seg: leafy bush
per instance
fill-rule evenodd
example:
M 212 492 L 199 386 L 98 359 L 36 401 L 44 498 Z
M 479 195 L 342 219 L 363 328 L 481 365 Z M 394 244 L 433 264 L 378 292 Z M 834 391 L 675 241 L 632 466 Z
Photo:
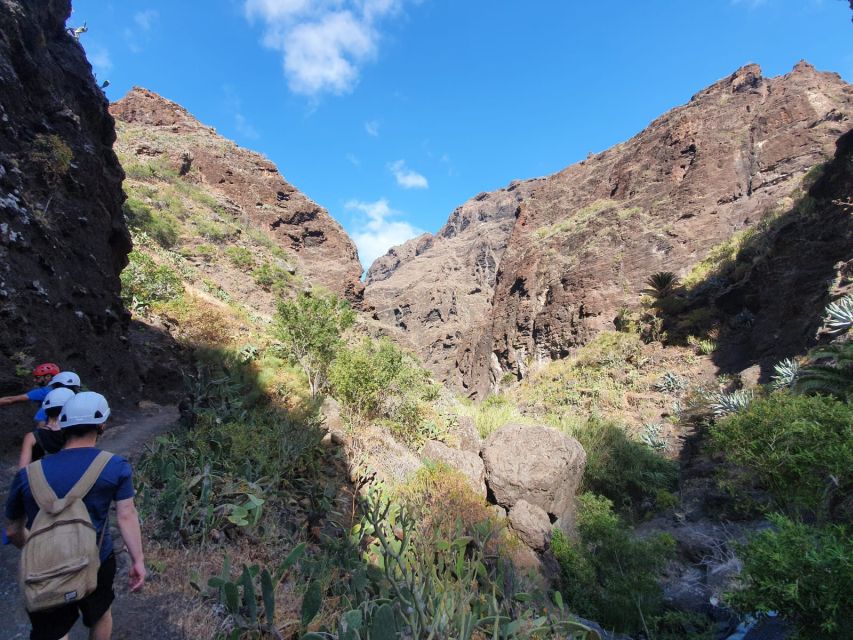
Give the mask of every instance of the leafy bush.
M 586 422 L 566 431 L 581 443 L 587 454 L 587 461 L 582 483 L 584 489 L 604 496 L 613 502 L 620 511 L 631 512 L 641 509 L 644 502 L 653 503 L 661 492 L 674 489 L 677 478 L 677 465 L 649 448 L 646 444 L 630 439 L 623 428 L 614 423 L 590 417 Z
M 251 251 L 247 248 L 238 246 L 231 246 L 226 249 L 225 253 L 234 266 L 244 271 L 250 270 L 254 265 L 254 258 Z
M 577 529 L 579 540 L 573 540 L 557 529 L 552 536 L 551 549 L 562 570 L 563 589 L 570 607 L 581 615 L 596 620 L 606 628 L 627 633 L 642 631 L 646 625 L 646 619 L 661 609 L 661 592 L 658 582 L 664 563 L 674 552 L 674 540 L 665 534 L 645 539 L 634 539 L 612 510 L 612 503 L 605 498 L 587 492 L 578 498 Z
M 281 294 L 286 291 L 287 284 L 290 280 L 290 273 L 280 265 L 265 261 L 251 271 L 254 280 L 260 286 L 266 290 Z
M 341 403 L 350 421 L 357 426 L 377 416 L 385 397 L 391 391 L 391 386 L 403 367 L 403 352 L 386 338 L 375 342 L 366 337 L 360 344 L 353 348 L 341 348 L 331 365 L 329 372 L 329 381 L 333 394 Z
M 714 448 L 724 453 L 731 462 L 747 469 L 763 488 L 769 492 L 777 505 L 795 511 L 801 510 L 826 514 L 830 497 L 848 495 L 853 485 L 850 462 L 853 457 L 853 408 L 832 398 L 821 396 L 798 396 L 777 392 L 766 398 L 757 400 L 744 410 L 717 422 L 711 429 L 711 438 Z M 742 483 L 734 480 L 735 487 Z
M 152 304 L 177 299 L 182 295 L 183 289 L 182 281 L 176 272 L 167 266 L 157 264 L 150 256 L 133 250 L 129 255 L 129 263 L 122 272 L 120 277 L 122 285 L 122 298 L 126 305 L 134 312 L 144 312 L 150 309 Z
M 123 206 L 123 211 L 128 224 L 131 229 L 146 233 L 160 245 L 167 249 L 176 245 L 180 236 L 180 226 L 176 218 L 166 211 L 156 211 L 141 201 L 133 197 L 128 197 Z
M 30 153 L 31 160 L 40 165 L 44 176 L 50 186 L 55 187 L 62 178 L 67 174 L 71 167 L 73 159 L 73 152 L 61 137 L 55 134 L 37 134 L 33 141 L 33 147 Z
M 776 611 L 795 626 L 798 638 L 802 640 L 825 640 L 849 638 L 850 624 L 853 619 L 853 598 L 850 587 L 853 583 L 853 531 L 843 525 L 834 525 L 818 528 L 799 523 L 778 514 L 770 517 L 775 529 L 761 532 L 738 549 L 742 560 L 741 589 L 728 595 L 730 602 L 744 613 L 764 613 Z
M 330 293 L 313 292 L 299 294 L 296 299 L 279 303 L 274 326 L 274 333 L 287 349 L 289 357 L 301 367 L 307 376 L 312 396 L 316 395 L 327 383 L 328 370 L 342 344 L 341 333 L 353 324 L 355 316 L 348 303 Z
M 195 224 L 199 235 L 203 237 L 207 240 L 214 243 L 222 243 L 233 234 L 232 230 L 222 223 L 206 219 L 196 219 Z

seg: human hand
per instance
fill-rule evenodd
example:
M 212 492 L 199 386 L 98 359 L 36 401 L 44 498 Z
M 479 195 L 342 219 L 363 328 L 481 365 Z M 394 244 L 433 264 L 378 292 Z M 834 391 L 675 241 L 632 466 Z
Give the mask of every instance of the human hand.
M 136 592 L 140 590 L 144 584 L 147 573 L 143 561 L 134 562 L 129 572 L 129 579 L 128 584 L 131 592 Z

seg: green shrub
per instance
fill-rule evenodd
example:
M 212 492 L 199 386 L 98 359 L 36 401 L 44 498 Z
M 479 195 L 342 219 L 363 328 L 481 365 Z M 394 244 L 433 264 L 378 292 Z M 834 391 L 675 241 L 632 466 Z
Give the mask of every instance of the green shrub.
M 326 386 L 329 367 L 342 344 L 341 334 L 354 323 L 355 315 L 348 303 L 329 293 L 317 291 L 310 293 L 300 293 L 295 299 L 279 303 L 274 326 L 274 334 L 283 344 L 288 353 L 288 357 L 302 368 L 308 379 L 312 397 Z
M 254 260 L 252 252 L 248 248 L 237 246 L 231 246 L 226 249 L 225 253 L 233 265 L 239 269 L 246 271 L 250 270 L 254 265 Z
M 717 422 L 711 429 L 711 440 L 715 449 L 724 453 L 731 462 L 745 468 L 771 496 L 778 507 L 796 512 L 801 511 L 825 514 L 831 497 L 848 495 L 852 487 L 850 461 L 853 457 L 853 407 L 826 396 L 799 396 L 777 391 L 767 398 L 756 400 L 744 410 Z M 736 478 L 730 481 L 734 489 L 743 483 Z
M 73 159 L 73 151 L 60 136 L 53 134 L 36 134 L 30 156 L 31 160 L 40 165 L 46 180 L 50 186 L 55 187 L 62 178 L 67 174 L 71 167 Z
M 795 626 L 798 638 L 802 640 L 825 640 L 849 638 L 851 621 L 853 621 L 853 535 L 853 531 L 843 525 L 832 525 L 821 528 L 811 527 L 777 514 L 771 517 L 775 529 L 759 533 L 738 549 L 744 565 L 741 575 L 741 589 L 728 595 L 731 603 L 745 613 L 765 613 L 774 610 Z
M 276 264 L 265 261 L 251 271 L 254 281 L 260 286 L 266 290 L 281 294 L 285 292 L 291 277 L 289 272 L 284 268 Z
M 587 461 L 582 483 L 584 489 L 604 496 L 613 502 L 620 512 L 633 513 L 655 505 L 660 492 L 674 490 L 677 479 L 677 464 L 651 449 L 645 444 L 631 439 L 621 426 L 594 417 L 564 430 L 579 441 L 587 453 Z
M 460 414 L 473 418 L 480 436 L 485 439 L 493 432 L 510 422 L 522 422 L 526 420 L 516 406 L 506 395 L 488 395 L 480 404 L 463 405 L 460 409 Z
M 612 511 L 612 503 L 605 498 L 587 492 L 578 498 L 577 529 L 579 540 L 573 540 L 557 529 L 552 536 L 551 549 L 561 568 L 563 589 L 570 607 L 584 617 L 594 619 L 608 629 L 626 633 L 640 632 L 646 625 L 646 619 L 661 609 L 661 591 L 658 582 L 664 563 L 674 553 L 674 540 L 665 534 L 645 539 L 635 539 Z
M 138 199 L 130 196 L 123 205 L 123 210 L 129 227 L 147 234 L 163 247 L 168 248 L 172 247 L 178 242 L 180 235 L 180 225 L 176 218 L 166 211 L 156 211 Z
M 179 298 L 183 292 L 182 281 L 176 272 L 167 266 L 158 264 L 148 255 L 133 250 L 129 255 L 129 263 L 122 272 L 120 277 L 122 285 L 122 298 L 126 305 L 134 312 L 146 312 L 154 302 L 165 302 Z
M 197 219 L 195 223 L 198 233 L 207 240 L 214 243 L 222 243 L 232 235 L 232 231 L 225 225 L 221 223 L 204 219 Z
M 402 351 L 385 338 L 375 342 L 366 337 L 360 344 L 353 348 L 341 348 L 331 365 L 329 372 L 329 382 L 333 394 L 341 403 L 349 419 L 356 427 L 377 416 L 384 399 L 390 391 L 392 384 L 402 369 Z

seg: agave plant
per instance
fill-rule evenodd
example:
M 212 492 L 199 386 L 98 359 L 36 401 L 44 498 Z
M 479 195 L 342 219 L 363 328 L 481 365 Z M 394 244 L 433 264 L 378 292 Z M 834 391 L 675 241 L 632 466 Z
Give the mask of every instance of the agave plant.
M 709 406 L 716 417 L 723 417 L 740 411 L 744 409 L 751 403 L 754 398 L 754 394 L 752 390 L 739 389 L 730 393 L 712 393 L 708 395 Z
M 825 309 L 824 322 L 824 326 L 829 333 L 838 333 L 848 331 L 853 325 L 853 295 L 847 295 L 829 304 Z
M 679 282 L 678 278 L 675 273 L 666 271 L 661 271 L 653 274 L 648 277 L 645 282 L 646 288 L 641 292 L 656 299 L 662 299 L 673 293 Z
M 678 393 L 683 391 L 688 387 L 688 382 L 686 378 L 674 372 L 667 372 L 655 383 L 654 388 L 659 391 L 665 393 Z
M 641 439 L 646 446 L 655 451 L 665 452 L 668 447 L 668 443 L 666 439 L 661 433 L 663 425 L 659 423 L 647 423 L 643 425 L 643 431 L 641 435 Z
M 809 353 L 810 363 L 802 367 L 794 383 L 793 388 L 796 393 L 820 393 L 837 397 L 848 402 L 853 400 L 853 342 L 841 342 L 815 348 Z
M 791 388 L 795 383 L 800 373 L 800 365 L 798 361 L 792 358 L 787 358 L 774 365 L 774 374 L 772 377 L 772 387 L 777 390 L 782 389 Z

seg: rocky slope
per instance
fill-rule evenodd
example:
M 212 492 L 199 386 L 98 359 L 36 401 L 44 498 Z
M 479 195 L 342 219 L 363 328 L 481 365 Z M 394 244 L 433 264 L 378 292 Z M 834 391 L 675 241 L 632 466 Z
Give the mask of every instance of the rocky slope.
M 262 231 L 295 256 L 300 270 L 311 283 L 320 284 L 359 305 L 362 298 L 363 286 L 360 281 L 361 268 L 354 245 L 338 223 L 322 208 L 285 181 L 274 164 L 259 154 L 242 148 L 218 135 L 215 130 L 199 122 L 182 107 L 148 90 L 137 87 L 109 108 L 119 123 L 120 139 L 125 148 L 126 162 L 133 161 L 144 165 L 163 164 L 175 171 L 186 181 L 200 186 L 220 200 L 228 215 Z
M 129 318 L 121 304 L 119 275 L 132 244 L 121 212 L 123 172 L 112 149 L 115 134 L 106 99 L 96 83 L 82 47 L 64 28 L 71 9 L 69 0 L 30 2 L 5 1 L 0 4 L 0 316 L 0 394 L 19 393 L 25 381 L 15 375 L 17 365 L 21 374 L 35 361 L 52 360 L 78 372 L 89 387 L 106 390 L 117 400 L 122 393 L 134 394 L 139 380 L 124 336 Z M 15 409 L 5 409 L 3 419 L 14 423 Z
M 695 95 L 688 103 L 665 114 L 634 138 L 542 180 L 514 184 L 504 190 L 479 196 L 455 212 L 447 226 L 419 250 L 397 249 L 399 265 L 386 255 L 371 270 L 365 297 L 380 319 L 405 333 L 435 371 L 460 390 L 482 395 L 508 374 L 519 378 L 535 362 L 563 357 L 601 330 L 610 327 L 621 307 L 636 307 L 645 278 L 662 269 L 684 276 L 718 246 L 738 232 L 793 206 L 806 171 L 832 156 L 837 138 L 849 129 L 853 110 L 853 90 L 835 74 L 819 72 L 803 61 L 787 75 L 765 79 L 757 65 L 749 65 Z

